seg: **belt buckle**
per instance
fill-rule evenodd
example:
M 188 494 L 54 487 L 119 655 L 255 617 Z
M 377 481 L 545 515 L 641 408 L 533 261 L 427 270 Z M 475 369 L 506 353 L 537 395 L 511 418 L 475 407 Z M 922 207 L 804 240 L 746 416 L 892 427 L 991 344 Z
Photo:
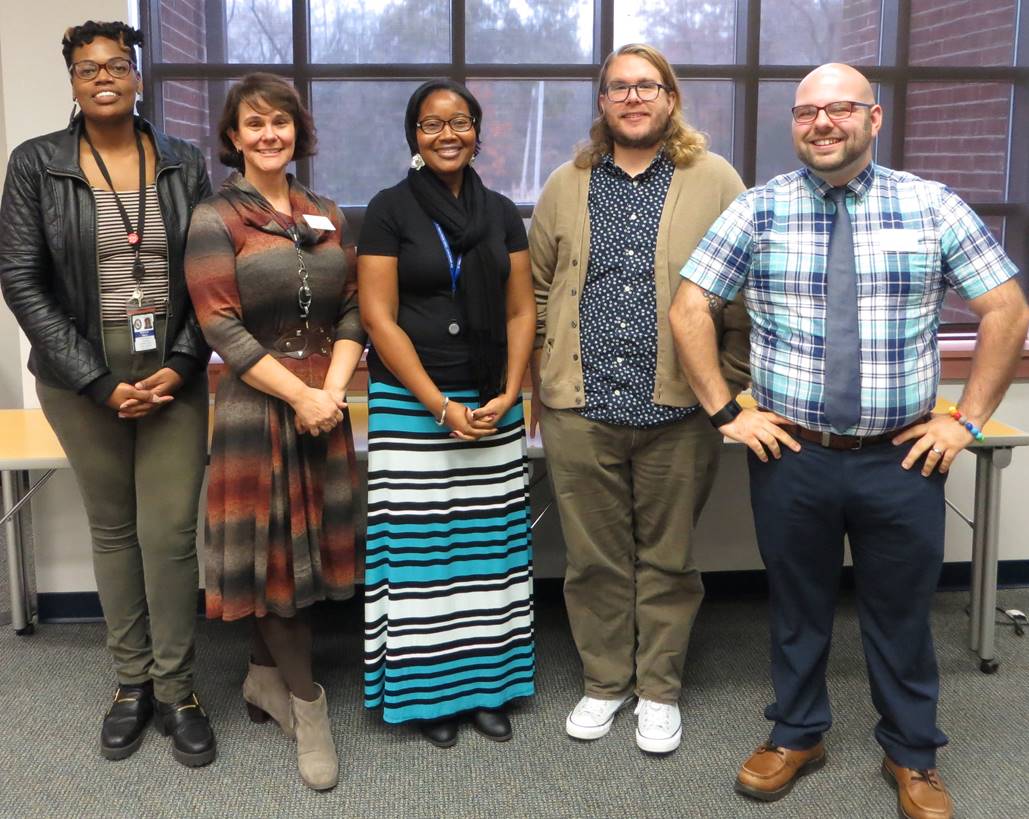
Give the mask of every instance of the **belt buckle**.
M 821 431 L 821 439 L 820 443 L 822 447 L 826 448 L 830 448 L 831 444 L 831 432 L 827 431 Z
M 860 451 L 863 447 L 863 441 L 864 439 L 860 437 L 856 437 L 856 443 L 850 447 L 850 451 Z

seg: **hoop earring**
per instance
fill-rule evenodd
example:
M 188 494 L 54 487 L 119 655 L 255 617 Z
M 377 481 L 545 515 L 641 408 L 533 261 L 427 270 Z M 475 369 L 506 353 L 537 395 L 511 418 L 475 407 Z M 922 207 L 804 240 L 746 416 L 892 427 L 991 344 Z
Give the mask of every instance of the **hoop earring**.
M 416 170 L 421 170 L 425 166 L 425 162 L 420 153 L 416 153 L 412 156 L 410 164 L 410 168 Z

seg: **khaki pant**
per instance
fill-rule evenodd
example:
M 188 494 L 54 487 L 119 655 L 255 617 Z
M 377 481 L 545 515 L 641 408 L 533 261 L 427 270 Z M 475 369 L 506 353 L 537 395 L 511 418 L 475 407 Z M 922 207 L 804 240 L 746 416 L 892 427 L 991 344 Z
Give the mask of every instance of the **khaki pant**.
M 198 502 L 206 460 L 208 397 L 206 376 L 199 376 L 184 385 L 170 403 L 142 420 L 121 420 L 113 409 L 97 406 L 89 397 L 36 382 L 39 401 L 67 456 L 82 495 L 91 531 L 95 577 L 108 630 L 108 644 L 120 683 L 137 684 L 153 678 L 156 698 L 169 704 L 187 697 L 193 688 L 194 637 L 198 583 L 196 536 Z M 105 326 L 104 336 L 109 365 L 114 376 L 131 384 L 161 368 L 164 321 L 159 322 L 158 351 L 137 355 L 130 354 L 128 327 Z
M 589 421 L 573 410 L 544 410 L 541 419 L 542 435 L 567 549 L 567 567 L 564 591 L 570 625 L 583 665 L 586 695 L 601 699 L 620 699 L 634 690 L 638 696 L 664 703 L 677 703 L 691 629 L 703 596 L 702 578 L 692 559 L 692 533 L 717 471 L 721 440 L 702 412 L 675 423 L 645 430 Z

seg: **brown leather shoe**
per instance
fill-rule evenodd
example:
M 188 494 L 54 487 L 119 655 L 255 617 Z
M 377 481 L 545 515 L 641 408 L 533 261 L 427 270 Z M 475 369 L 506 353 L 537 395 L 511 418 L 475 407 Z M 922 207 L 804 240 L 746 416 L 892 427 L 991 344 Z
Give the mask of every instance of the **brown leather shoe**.
M 741 767 L 736 779 L 735 788 L 737 792 L 759 800 L 769 802 L 778 800 L 788 794 L 799 777 L 818 770 L 825 764 L 826 754 L 823 741 L 807 750 L 795 750 L 772 745 L 766 742 L 757 748 Z
M 882 765 L 882 773 L 887 782 L 898 791 L 898 815 L 904 819 L 950 819 L 953 815 L 953 803 L 946 787 L 941 780 L 937 769 L 919 770 L 902 767 L 885 756 Z

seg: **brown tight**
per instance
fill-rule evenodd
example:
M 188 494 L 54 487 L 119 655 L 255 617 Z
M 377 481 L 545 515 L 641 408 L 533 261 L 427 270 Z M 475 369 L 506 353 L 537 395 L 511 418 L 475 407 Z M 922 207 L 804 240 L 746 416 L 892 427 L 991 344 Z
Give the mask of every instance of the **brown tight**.
M 258 665 L 277 667 L 282 678 L 290 692 L 299 699 L 314 701 L 320 696 L 320 690 L 314 682 L 312 674 L 312 637 L 310 621 L 307 612 L 302 612 L 291 618 L 284 618 L 271 614 L 253 619 L 255 626 L 253 635 L 252 652 L 253 662 Z

